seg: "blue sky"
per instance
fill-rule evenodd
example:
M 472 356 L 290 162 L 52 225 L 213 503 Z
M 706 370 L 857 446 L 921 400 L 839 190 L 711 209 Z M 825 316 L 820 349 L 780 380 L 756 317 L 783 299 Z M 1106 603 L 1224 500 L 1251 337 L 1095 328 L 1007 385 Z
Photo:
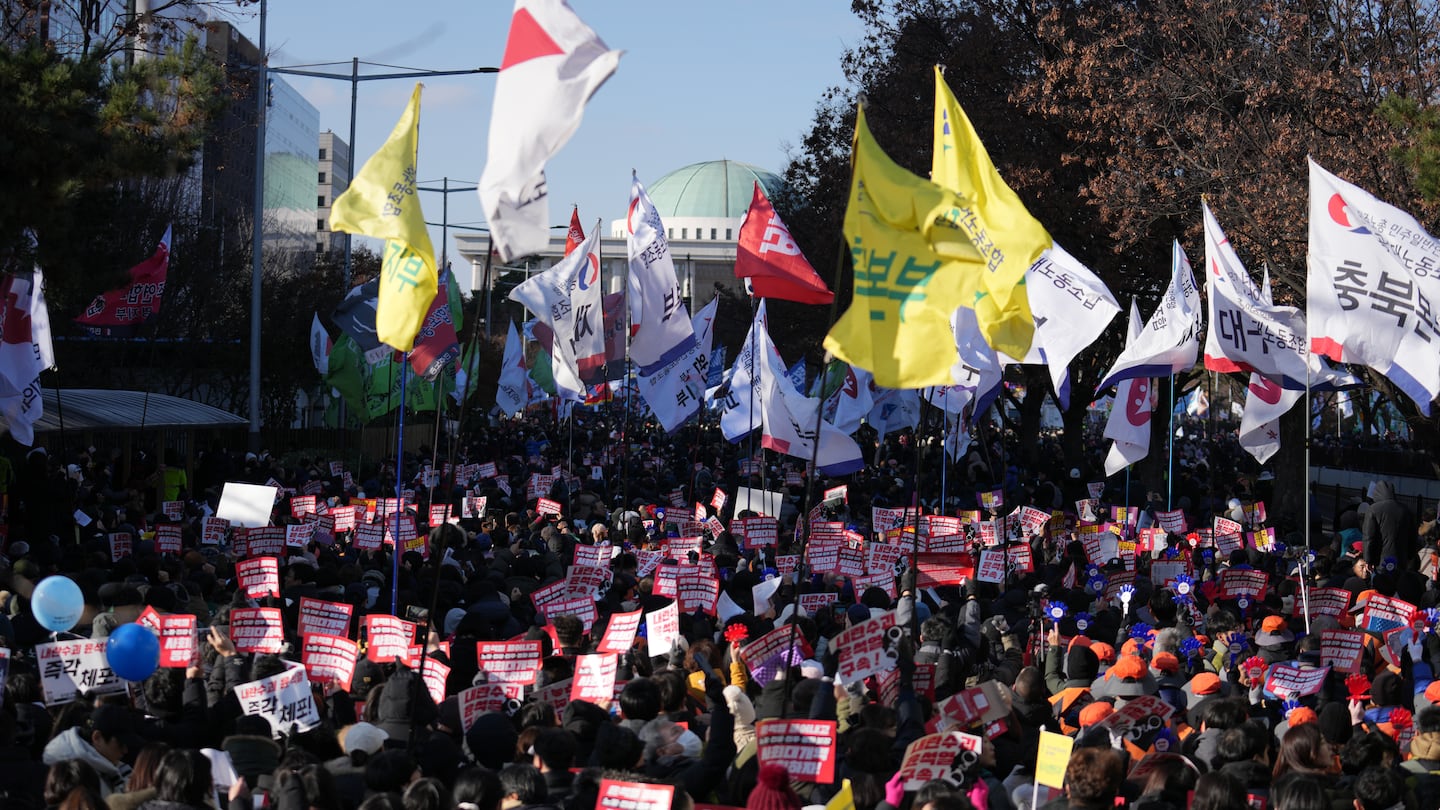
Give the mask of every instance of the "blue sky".
M 587 232 L 597 217 L 607 221 L 624 216 L 632 167 L 647 186 L 669 171 L 699 161 L 728 158 L 779 171 L 785 166 L 786 147 L 802 141 L 824 89 L 842 82 L 840 59 L 845 50 L 858 44 L 863 31 L 844 0 L 730 0 L 722 4 L 684 0 L 571 0 L 571 5 L 611 48 L 626 51 L 616 72 L 591 100 L 580 129 L 547 169 L 553 224 L 568 223 L 571 204 L 578 204 Z M 499 65 L 514 4 L 505 0 L 384 0 L 294 0 L 269 3 L 267 34 L 272 66 L 340 62 L 320 69 L 348 75 L 350 58 L 396 66 L 440 70 Z M 422 104 L 419 170 L 422 179 L 473 185 L 484 167 L 494 75 L 428 78 Z M 357 166 L 382 143 L 406 103 L 413 84 L 402 80 L 361 82 L 356 127 Z M 320 110 L 320 127 L 346 137 L 349 125 L 349 81 L 285 77 Z M 482 215 L 474 192 L 449 194 L 449 222 L 481 225 Z M 424 194 L 421 201 L 429 221 L 441 221 L 441 194 Z M 258 40 L 258 15 L 235 21 L 251 40 Z M 438 227 L 433 234 L 437 254 L 441 249 Z

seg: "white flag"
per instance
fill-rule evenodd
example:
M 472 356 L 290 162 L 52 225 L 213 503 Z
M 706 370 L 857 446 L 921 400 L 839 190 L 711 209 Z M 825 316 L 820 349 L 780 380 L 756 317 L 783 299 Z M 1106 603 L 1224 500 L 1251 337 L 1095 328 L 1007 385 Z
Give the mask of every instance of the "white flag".
M 1103 390 L 1125 379 L 1136 377 L 1157 377 L 1180 373 L 1194 366 L 1198 355 L 1202 309 L 1201 300 L 1190 263 L 1177 240 L 1172 246 L 1172 278 L 1156 310 L 1146 323 L 1138 341 L 1126 345 L 1097 389 Z
M 515 325 L 512 321 L 509 327 L 497 389 L 497 406 L 508 416 L 524 410 L 529 401 L 529 386 L 530 382 L 524 362 L 524 344 Z
M 839 390 L 834 395 L 835 402 L 833 424 L 839 431 L 848 435 L 855 432 L 872 409 L 874 404 L 874 394 L 876 390 L 872 374 L 867 370 L 847 365 L 845 379 Z
M 577 273 L 571 296 L 574 314 L 571 348 L 582 380 L 598 381 L 606 361 L 606 339 L 600 257 L 599 221 L 591 232 L 592 239 L 586 239 L 573 253 L 585 252 L 585 267 Z
M 1153 412 L 1152 386 L 1150 377 L 1133 377 L 1123 380 L 1119 385 L 1104 433 L 1105 437 L 1113 441 L 1105 462 L 1106 476 L 1113 475 L 1144 458 L 1148 453 Z M 1132 298 L 1127 335 L 1127 349 L 1142 339 L 1143 332 L 1138 307 Z
M 689 313 L 683 301 L 665 231 L 659 213 L 651 202 L 639 180 L 633 177 L 627 221 L 629 262 L 628 289 L 631 323 L 630 355 L 642 375 L 650 374 L 684 354 L 695 342 Z
M 952 378 L 958 386 L 974 392 L 975 403 L 974 414 L 976 418 L 985 412 L 998 394 L 1003 381 L 1004 368 L 996 351 L 988 345 L 980 329 L 973 310 L 965 307 L 960 307 L 952 314 L 951 323 L 956 343 L 958 361 L 952 368 Z
M 559 398 L 583 401 L 586 388 L 580 379 L 575 349 L 577 332 L 583 331 L 589 334 L 604 334 L 599 319 L 603 316 L 598 280 L 581 289 L 581 280 L 597 271 L 589 259 L 599 240 L 599 228 L 593 230 L 582 245 L 547 270 L 527 280 L 513 289 L 508 298 L 523 305 L 552 330 L 551 352 L 553 375 Z
M 919 425 L 920 405 L 919 389 L 890 389 L 882 387 L 874 387 L 873 404 L 866 420 L 881 437 L 909 428 L 914 429 Z
M 650 375 L 639 377 L 638 384 L 641 394 L 666 431 L 672 432 L 682 425 L 690 416 L 698 412 L 704 400 L 710 353 L 713 345 L 713 327 L 719 300 L 717 296 L 692 319 L 692 327 L 696 336 L 696 343 L 691 349 L 670 364 Z
M 786 373 L 786 367 L 765 330 L 761 329 L 756 340 L 759 356 L 756 398 L 761 412 L 763 426 L 762 447 L 807 461 L 814 455 L 817 469 L 827 475 L 843 475 L 863 468 L 864 462 L 859 446 L 853 439 L 819 418 L 820 399 L 807 397 L 798 391 Z
M 726 440 L 736 443 L 762 424 L 759 409 L 754 402 L 755 390 L 754 386 L 759 374 L 756 358 L 762 356 L 760 352 L 759 336 L 764 333 L 767 315 L 766 299 L 760 299 L 749 331 L 731 368 L 725 396 L 721 402 L 721 428 Z
M 1303 390 L 1286 389 L 1258 374 L 1251 373 L 1239 434 L 1240 445 L 1262 465 L 1280 449 L 1280 417 L 1296 404 L 1304 394 Z
M 322 377 L 328 374 L 328 358 L 332 343 L 328 333 L 323 326 L 316 313 L 313 317 L 310 335 L 310 348 L 314 365 L 318 372 Z
M 550 223 L 544 166 L 579 128 L 586 102 L 615 70 L 622 52 L 610 50 L 594 31 L 584 24 L 564 0 L 516 0 L 506 47 L 495 88 L 486 165 L 477 190 L 501 261 L 542 252 L 548 247 Z
M 34 426 L 44 413 L 39 374 L 54 365 L 54 355 L 47 308 L 43 292 L 43 274 L 37 266 L 29 279 L 14 275 L 5 277 L 3 284 L 3 328 L 0 332 L 0 412 L 4 415 L 12 436 L 20 445 L 31 446 L 34 442 Z
M 1307 286 L 1310 349 L 1336 361 L 1367 365 L 1387 377 L 1415 401 L 1420 411 L 1428 416 L 1431 402 L 1440 394 L 1440 265 L 1440 244 L 1411 216 L 1319 167 L 1312 159 L 1310 166 L 1310 214 Z
M 1305 315 L 1295 308 L 1266 303 L 1206 204 L 1202 202 L 1206 243 L 1207 283 L 1209 311 L 1205 357 L 1205 368 L 1225 372 L 1256 372 L 1288 388 L 1304 388 L 1306 378 Z
M 1080 262 L 1057 244 L 1045 251 L 1025 272 L 1026 286 L 1035 326 L 1034 338 L 1025 357 L 1017 360 L 1001 354 L 1001 362 L 1047 365 L 1056 396 L 1062 410 L 1068 408 L 1070 392 L 1068 365 L 1082 351 L 1097 339 L 1121 308 L 1104 283 Z

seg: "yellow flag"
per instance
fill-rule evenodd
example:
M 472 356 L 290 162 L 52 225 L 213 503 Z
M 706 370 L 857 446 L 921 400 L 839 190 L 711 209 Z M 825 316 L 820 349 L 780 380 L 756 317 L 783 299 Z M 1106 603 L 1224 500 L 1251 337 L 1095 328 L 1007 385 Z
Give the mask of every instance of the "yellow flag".
M 331 229 L 387 240 L 381 269 L 376 316 L 377 339 L 401 351 L 410 351 L 437 291 L 438 275 L 432 246 L 417 194 L 417 152 L 421 85 L 417 83 L 404 113 L 382 147 L 372 155 L 347 188 L 333 203 L 330 221 Z
M 1042 730 L 1040 736 L 1036 769 L 1036 783 L 1059 789 L 1064 788 L 1064 778 L 1075 740 L 1067 736 Z
M 961 282 L 964 266 L 978 260 L 978 254 L 966 235 L 941 217 L 961 205 L 957 195 L 913 174 L 893 162 L 873 140 L 861 108 L 858 112 L 853 147 L 852 184 L 843 230 L 850 244 L 855 281 L 852 303 L 829 332 L 823 344 L 828 351 L 852 365 L 871 371 L 877 385 L 890 388 L 913 388 L 952 384 L 951 367 L 958 360 L 950 320 L 953 311 L 967 302 Z
M 856 810 L 851 780 L 843 779 L 842 788 L 826 803 L 825 810 Z
M 991 347 L 1014 358 L 1024 359 L 1033 339 L 1034 325 L 1025 284 L 1025 272 L 1052 244 L 1051 237 L 999 175 L 973 127 L 950 90 L 938 65 L 935 69 L 936 91 L 931 180 L 963 197 L 966 204 L 948 215 L 951 222 L 969 235 L 983 259 L 983 269 L 972 277 L 973 305 L 979 326 Z

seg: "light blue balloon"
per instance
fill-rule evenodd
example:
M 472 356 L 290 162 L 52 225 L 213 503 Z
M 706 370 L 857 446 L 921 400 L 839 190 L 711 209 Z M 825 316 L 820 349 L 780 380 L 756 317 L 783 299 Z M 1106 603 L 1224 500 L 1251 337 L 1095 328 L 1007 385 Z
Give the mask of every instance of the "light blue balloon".
M 85 606 L 83 595 L 78 585 L 66 576 L 50 576 L 38 583 L 31 596 L 31 609 L 38 623 L 43 627 L 53 632 L 65 632 L 73 628 L 81 619 Z
M 118 677 L 128 681 L 136 682 L 145 680 L 158 668 L 160 656 L 160 644 L 157 635 L 150 629 L 137 623 L 130 623 L 118 627 L 108 638 L 106 646 L 107 659 L 111 669 Z

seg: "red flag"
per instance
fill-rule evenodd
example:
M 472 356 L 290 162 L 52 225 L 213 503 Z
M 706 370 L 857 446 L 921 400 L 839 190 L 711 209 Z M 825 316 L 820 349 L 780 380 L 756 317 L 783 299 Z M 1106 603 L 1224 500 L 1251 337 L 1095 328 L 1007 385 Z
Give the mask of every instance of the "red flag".
M 131 268 L 129 272 L 130 282 L 122 287 L 97 296 L 87 308 L 84 314 L 74 320 L 93 334 L 107 336 L 125 336 L 158 314 L 165 287 L 170 254 L 171 230 L 168 226 L 165 234 L 151 257 Z
M 565 250 L 566 257 L 577 247 L 585 241 L 585 235 L 578 217 L 578 206 L 572 209 L 572 216 L 566 239 Z
M 833 299 L 833 294 L 803 255 L 783 222 L 773 208 L 757 180 L 754 186 L 754 195 L 740 230 L 735 272 L 736 278 L 750 278 L 755 297 L 774 298 L 810 304 L 829 304 Z
M 410 354 L 410 364 L 415 373 L 431 380 L 435 379 L 445 367 L 455 362 L 460 356 L 461 350 L 450 303 L 450 290 L 454 283 L 448 265 L 439 276 L 437 293 L 433 299 L 424 321 L 415 338 L 414 347 Z

